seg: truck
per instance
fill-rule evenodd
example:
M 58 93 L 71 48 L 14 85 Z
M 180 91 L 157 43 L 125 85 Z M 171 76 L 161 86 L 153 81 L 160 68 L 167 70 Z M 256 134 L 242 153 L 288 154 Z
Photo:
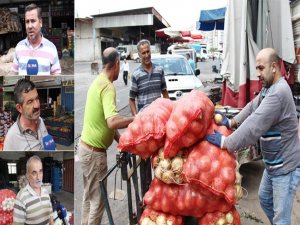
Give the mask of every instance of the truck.
M 206 47 L 203 46 L 199 44 L 189 44 L 189 46 L 195 50 L 196 54 L 197 61 L 204 61 L 209 59 L 207 52 L 207 51 Z
M 120 58 L 121 60 L 126 59 L 131 59 L 133 58 L 133 54 L 137 52 L 137 45 L 120 45 L 116 47 L 117 50 L 120 56 Z
M 19 16 L 16 12 L 12 12 L 9 8 L 0 8 L 0 19 L 1 17 L 0 24 L 0 53 L 2 53 L 7 50 L 12 46 L 16 46 L 18 42 L 22 39 L 22 27 Z
M 188 45 L 186 44 L 174 44 L 169 47 L 168 46 L 167 54 L 178 54 L 182 55 L 186 57 L 186 53 L 189 53 L 191 58 L 191 59 L 195 60 L 194 61 L 197 69 L 197 60 L 196 51 Z

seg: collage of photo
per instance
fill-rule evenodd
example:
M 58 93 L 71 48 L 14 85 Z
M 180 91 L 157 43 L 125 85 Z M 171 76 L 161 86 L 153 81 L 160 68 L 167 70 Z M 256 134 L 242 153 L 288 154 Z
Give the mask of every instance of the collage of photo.
M 300 0 L 187 0 L 183 2 L 160 0 L 0 0 L 0 225 L 237 225 L 300 224 L 300 5 Z

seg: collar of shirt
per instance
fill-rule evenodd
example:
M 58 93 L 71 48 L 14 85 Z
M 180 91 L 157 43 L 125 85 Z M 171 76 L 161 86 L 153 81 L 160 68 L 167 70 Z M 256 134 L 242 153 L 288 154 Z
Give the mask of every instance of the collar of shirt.
M 34 130 L 32 130 L 28 128 L 29 129 L 25 129 L 21 126 L 20 119 L 20 114 L 17 118 L 17 124 L 21 133 L 23 134 L 27 133 L 31 135 L 36 137 L 37 138 L 38 133 L 33 131 Z M 39 129 L 40 123 L 40 119 L 39 117 L 37 126 Z
M 41 193 L 40 194 L 34 191 L 30 185 L 29 183 L 28 183 L 25 188 L 27 189 L 32 196 L 35 196 L 40 197 L 42 194 L 42 186 L 41 189 Z
M 41 33 L 42 38 L 40 43 L 37 47 L 33 48 L 33 47 L 29 41 L 28 36 L 25 40 L 25 42 L 26 46 L 32 49 L 36 49 L 42 47 L 44 44 L 45 39 L 44 38 L 42 34 Z

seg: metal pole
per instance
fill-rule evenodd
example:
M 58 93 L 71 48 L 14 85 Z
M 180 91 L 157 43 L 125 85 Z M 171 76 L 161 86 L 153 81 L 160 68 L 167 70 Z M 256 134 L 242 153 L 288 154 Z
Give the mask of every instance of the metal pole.
M 100 184 L 101 194 L 102 194 L 104 201 L 105 207 L 107 212 L 108 220 L 109 218 L 109 223 L 110 225 L 114 225 L 114 222 L 112 216 L 111 210 L 109 205 L 108 196 L 107 198 L 107 193 L 104 182 L 101 179 Z
M 141 213 L 140 200 L 138 184 L 137 169 L 136 155 L 132 155 L 133 161 L 133 169 L 134 167 L 133 176 L 133 183 L 135 190 L 136 205 L 137 213 L 137 217 L 139 218 L 141 217 Z

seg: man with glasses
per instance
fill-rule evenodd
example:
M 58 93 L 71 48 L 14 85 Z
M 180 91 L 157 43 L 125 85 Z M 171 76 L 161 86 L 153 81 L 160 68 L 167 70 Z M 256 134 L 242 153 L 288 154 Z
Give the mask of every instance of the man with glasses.
M 256 58 L 256 65 L 257 75 L 263 86 L 263 88 L 259 95 L 246 105 L 240 113 L 231 120 L 230 120 L 223 115 L 223 120 L 217 125 L 224 125 L 228 128 L 238 128 L 230 135 L 225 137 L 217 131 L 213 134 L 207 136 L 207 140 L 211 143 L 218 146 L 222 149 L 227 149 L 230 153 L 254 144 L 260 139 L 260 144 L 265 167 L 259 189 L 259 197 L 261 206 L 268 218 L 271 224 L 281 224 L 290 225 L 294 199 L 297 188 L 300 183 L 300 144 L 298 134 L 298 124 L 295 103 L 289 86 L 285 79 L 281 76 L 278 56 L 275 49 L 267 48 L 260 51 Z
M 38 93 L 33 82 L 27 79 L 28 77 L 19 80 L 16 84 L 14 90 L 14 94 L 16 105 L 16 110 L 20 113 L 16 121 L 9 130 L 5 138 L 3 150 L 20 150 L 24 151 L 39 150 L 55 150 L 55 143 L 52 137 L 48 133 L 42 118 L 40 116 L 40 103 Z
M 13 223 L 14 225 L 35 224 L 45 224 L 54 225 L 53 217 L 53 213 L 52 206 L 49 194 L 47 190 L 41 187 L 42 183 L 43 175 L 43 168 L 41 160 L 38 156 L 34 155 L 27 160 L 26 167 L 26 176 L 28 183 L 25 187 L 21 189 L 17 195 L 16 200 L 14 206 Z

